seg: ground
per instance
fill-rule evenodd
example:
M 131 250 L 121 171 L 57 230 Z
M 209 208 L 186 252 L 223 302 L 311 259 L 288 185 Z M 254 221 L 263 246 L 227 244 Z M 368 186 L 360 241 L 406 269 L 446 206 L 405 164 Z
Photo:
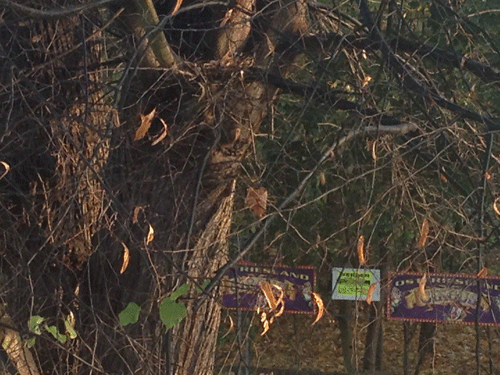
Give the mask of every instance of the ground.
M 254 313 L 246 312 L 247 319 L 251 319 L 251 324 L 240 337 L 250 337 L 251 365 L 256 367 L 271 368 L 320 370 L 326 372 L 345 372 L 338 323 L 333 320 L 332 316 L 326 316 L 314 326 L 310 326 L 314 318 L 309 315 L 284 315 L 275 321 L 265 336 L 260 336 L 261 330 L 260 321 Z M 474 326 L 455 324 L 438 324 L 434 354 L 428 355 L 420 374 L 459 375 L 476 373 L 475 349 L 476 339 Z M 384 358 L 383 370 L 391 374 L 403 374 L 403 322 L 384 319 Z M 365 310 L 360 302 L 357 320 L 355 313 L 352 324 L 355 328 L 353 332 L 355 359 L 359 369 L 362 363 L 367 322 Z M 217 362 L 219 366 L 237 366 L 238 339 L 235 332 L 230 332 L 225 338 L 221 339 L 218 348 Z M 490 327 L 493 354 L 492 363 L 498 368 L 500 361 L 500 328 Z M 487 374 L 489 366 L 488 353 L 487 328 L 482 326 L 482 373 Z M 409 357 L 410 365 L 410 374 L 414 374 L 418 340 L 418 331 L 412 341 Z M 222 313 L 226 319 L 221 328 L 221 336 L 225 335 L 230 324 L 227 316 L 231 314 L 236 324 L 237 314 L 233 311 L 226 311 Z M 244 345 L 241 353 L 245 352 Z

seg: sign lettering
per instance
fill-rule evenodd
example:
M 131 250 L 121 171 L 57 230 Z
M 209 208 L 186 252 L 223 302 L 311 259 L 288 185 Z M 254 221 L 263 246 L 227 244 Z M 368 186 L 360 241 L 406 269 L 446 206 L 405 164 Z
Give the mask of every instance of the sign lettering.
M 427 274 L 427 281 L 425 285 L 425 301 L 419 289 L 419 280 L 423 277 L 424 273 L 392 273 L 388 284 L 387 303 L 387 314 L 389 319 L 436 322 L 449 322 L 469 324 L 475 323 L 477 314 L 480 324 L 489 325 L 495 325 L 500 324 L 500 277 L 492 277 L 478 278 L 474 275 L 436 274 Z M 479 301 L 479 309 L 476 308 Z
M 296 267 L 260 265 L 245 263 L 240 263 L 233 269 L 229 270 L 227 274 L 221 279 L 222 299 L 222 305 L 227 308 L 247 310 L 253 310 L 266 307 L 267 302 L 261 290 L 259 285 L 261 281 L 266 281 L 281 288 L 285 294 L 284 300 L 285 304 L 285 313 L 314 314 L 310 292 L 314 291 L 315 283 L 315 267 Z
M 376 284 L 375 290 L 373 291 L 372 298 L 373 301 L 380 301 L 380 270 L 340 268 L 333 268 L 332 273 L 332 291 L 333 289 L 332 299 L 337 300 L 365 300 L 369 289 L 372 284 Z

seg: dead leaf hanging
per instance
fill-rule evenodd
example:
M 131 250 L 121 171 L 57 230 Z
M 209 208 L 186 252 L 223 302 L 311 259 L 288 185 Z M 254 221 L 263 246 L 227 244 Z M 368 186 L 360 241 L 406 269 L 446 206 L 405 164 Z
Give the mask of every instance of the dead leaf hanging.
M 284 301 L 282 301 L 278 304 L 278 308 L 273 317 L 273 318 L 277 318 L 281 316 L 284 312 L 285 308 L 285 304 Z
M 422 224 L 420 232 L 420 237 L 417 246 L 418 249 L 420 249 L 424 248 L 428 237 L 429 229 L 429 224 L 427 219 L 425 217 L 424 220 Z
M 500 218 L 500 196 L 497 196 L 494 201 L 493 206 L 494 211 Z
M 144 212 L 144 207 L 140 206 L 135 206 L 133 212 L 133 217 L 132 221 L 134 225 L 135 224 L 138 223 L 139 215 L 143 210 Z
M 283 290 L 280 286 L 270 283 L 266 281 L 261 281 L 259 285 L 268 305 L 267 311 L 262 312 L 261 317 L 261 322 L 263 326 L 263 332 L 260 334 L 263 335 L 269 330 L 270 326 L 275 320 L 277 318 L 283 314 L 285 309 L 284 296 L 285 294 Z M 257 309 L 257 313 L 259 313 L 261 309 Z
M 485 267 L 484 267 L 478 272 L 477 277 L 482 278 L 487 276 L 488 274 L 488 269 Z
M 363 88 L 367 86 L 372 79 L 372 77 L 367 75 L 362 81 L 361 84 L 361 88 Z
M 366 301 L 369 305 L 370 304 L 373 302 L 373 294 L 376 288 L 377 283 L 372 283 L 369 288 L 366 297 Z
M 125 272 L 128 267 L 130 259 L 130 252 L 127 246 L 122 242 L 121 243 L 123 247 L 123 254 L 122 265 L 120 269 L 119 273 L 122 274 Z
M 427 278 L 426 274 L 424 274 L 420 280 L 419 283 L 418 292 L 418 296 L 420 300 L 420 303 L 417 303 L 417 305 L 421 306 L 424 304 L 422 303 L 428 300 L 428 298 L 425 289 Z
M 270 283 L 262 280 L 259 284 L 261 290 L 267 301 L 269 308 L 269 312 L 276 312 L 281 304 L 283 304 L 284 294 L 283 290 L 280 286 L 276 285 Z M 278 298 L 276 298 L 273 288 L 277 289 Z
M 273 318 L 277 318 L 281 316 L 284 312 L 285 308 L 284 298 L 285 294 L 283 288 L 277 285 L 273 284 L 272 286 L 276 289 L 278 293 L 278 297 L 276 301 L 276 307 L 275 309 Z
M 156 108 L 149 113 L 150 114 L 142 115 L 141 113 L 141 123 L 139 127 L 135 132 L 134 141 L 140 140 L 141 139 L 145 136 L 151 125 L 151 123 L 154 118 L 156 114 Z
M 267 190 L 263 187 L 258 188 L 249 187 L 247 190 L 247 195 L 245 199 L 245 207 L 251 210 L 257 217 L 261 218 L 265 214 L 267 206 L 267 202 L 268 194 Z
M 323 186 L 326 184 L 326 177 L 324 172 L 322 172 L 318 174 L 319 183 L 322 187 Z
M 163 130 L 161 134 L 152 142 L 152 146 L 154 146 L 156 145 L 165 138 L 168 134 L 168 126 L 166 122 L 160 117 L 159 118 L 159 119 L 163 126 Z
M 316 311 L 316 317 L 312 324 L 313 325 L 317 323 L 321 318 L 323 315 L 325 310 L 323 301 L 319 294 L 318 294 L 314 292 L 310 292 L 310 294 L 312 298 L 313 305 Z
M 357 247 L 357 253 L 360 266 L 361 265 L 365 265 L 367 260 L 366 261 L 366 256 L 365 239 L 363 235 L 362 235 L 358 238 Z
M 232 315 L 227 315 L 227 317 L 229 321 L 229 327 L 227 331 L 222 337 L 223 340 L 227 335 L 235 330 L 235 326 L 234 321 L 231 316 Z
M 486 171 L 484 177 L 485 175 L 486 180 L 491 180 L 493 172 L 493 167 L 491 167 Z
M 146 244 L 148 244 L 152 242 L 154 238 L 155 234 L 155 232 L 152 226 L 149 223 L 149 228 L 147 237 L 146 242 Z
M 270 324 L 267 318 L 267 314 L 264 312 L 262 312 L 261 315 L 261 322 L 263 327 L 263 331 L 261 334 L 262 337 L 269 329 L 270 327 Z
M 176 3 L 173 10 L 171 11 L 171 15 L 175 15 L 180 8 L 183 2 L 183 0 L 176 0 Z
M 4 168 L 5 169 L 1 176 L 0 177 L 1 180 L 10 170 L 10 165 L 3 161 L 0 161 L 0 163 Z

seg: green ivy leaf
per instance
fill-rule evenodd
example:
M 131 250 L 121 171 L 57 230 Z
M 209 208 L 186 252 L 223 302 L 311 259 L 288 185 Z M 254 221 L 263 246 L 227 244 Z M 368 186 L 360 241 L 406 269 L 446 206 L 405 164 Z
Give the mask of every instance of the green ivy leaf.
M 186 317 L 187 311 L 186 307 L 183 304 L 175 302 L 170 296 L 163 299 L 159 307 L 160 318 L 167 330 L 168 330 L 181 321 Z
M 36 316 L 31 316 L 29 320 L 28 321 L 28 327 L 29 331 L 37 335 L 41 335 L 42 333 L 41 329 L 41 325 L 44 321 L 44 318 L 40 316 L 34 315 Z
M 202 292 L 203 292 L 210 282 L 210 280 L 205 280 L 198 288 L 197 286 L 197 291 L 201 293 Z
M 186 283 L 185 283 L 180 286 L 174 291 L 172 293 L 168 298 L 172 301 L 174 301 L 181 296 L 187 294 L 189 290 L 189 285 Z
M 33 337 L 31 338 L 27 340 L 26 339 L 26 344 L 27 348 L 31 348 L 35 345 L 36 339 L 36 337 Z
M 119 313 L 119 323 L 122 327 L 123 326 L 136 323 L 138 321 L 140 312 L 142 308 L 135 303 L 131 302 L 127 306 L 124 310 Z
M 58 340 L 60 343 L 64 344 L 67 340 L 67 336 L 64 334 L 60 333 L 57 327 L 55 326 L 50 326 L 46 325 L 45 328 L 48 332 L 52 334 L 54 338 Z

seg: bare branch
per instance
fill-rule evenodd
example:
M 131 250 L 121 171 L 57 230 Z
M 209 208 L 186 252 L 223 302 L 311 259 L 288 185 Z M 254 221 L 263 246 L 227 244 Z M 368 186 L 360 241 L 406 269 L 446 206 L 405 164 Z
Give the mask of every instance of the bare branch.
M 23 13 L 27 16 L 36 19 L 52 20 L 59 19 L 70 16 L 92 9 L 97 8 L 117 2 L 115 0 L 101 0 L 96 2 L 81 4 L 70 6 L 64 6 L 63 8 L 46 10 L 36 9 L 22 5 L 14 1 L 8 0 L 0 0 L 0 5 L 2 5 L 13 10 Z
M 250 68 L 247 72 L 246 79 L 250 81 L 259 81 L 267 83 L 281 89 L 285 93 L 299 95 L 305 97 L 310 97 L 321 100 L 324 103 L 329 103 L 335 109 L 350 111 L 354 111 L 366 116 L 373 118 L 377 118 L 380 124 L 385 125 L 396 125 L 401 123 L 401 120 L 394 116 L 384 114 L 373 108 L 364 108 L 362 104 L 338 97 L 339 92 L 328 88 L 323 84 L 316 82 L 306 85 L 297 83 L 276 73 L 272 73 L 258 68 Z
M 443 49 L 438 47 L 401 37 L 396 37 L 384 41 L 395 53 L 402 52 L 414 53 L 423 58 L 442 64 L 457 68 L 463 68 L 475 75 L 485 83 L 500 83 L 500 72 L 492 67 L 476 60 L 465 57 L 463 54 Z M 298 49 L 302 52 L 305 50 L 310 53 L 328 53 L 338 46 L 346 48 L 354 48 L 374 51 L 375 50 L 383 50 L 382 41 L 376 41 L 369 37 L 352 35 L 343 35 L 333 32 L 325 34 L 313 35 L 302 37 L 297 34 L 282 35 L 285 36 L 276 48 L 276 52 L 282 52 L 291 49 Z M 297 40 L 302 40 L 298 44 Z
M 364 23 L 370 30 L 370 39 L 379 44 L 382 52 L 391 69 L 395 72 L 397 77 L 404 86 L 411 91 L 426 99 L 434 102 L 441 107 L 449 110 L 466 118 L 483 123 L 490 130 L 500 130 L 500 125 L 497 120 L 480 114 L 474 111 L 467 109 L 444 98 L 437 93 L 432 91 L 426 86 L 417 81 L 406 67 L 394 53 L 382 36 L 380 31 L 374 22 L 366 0 L 359 0 L 360 13 Z

